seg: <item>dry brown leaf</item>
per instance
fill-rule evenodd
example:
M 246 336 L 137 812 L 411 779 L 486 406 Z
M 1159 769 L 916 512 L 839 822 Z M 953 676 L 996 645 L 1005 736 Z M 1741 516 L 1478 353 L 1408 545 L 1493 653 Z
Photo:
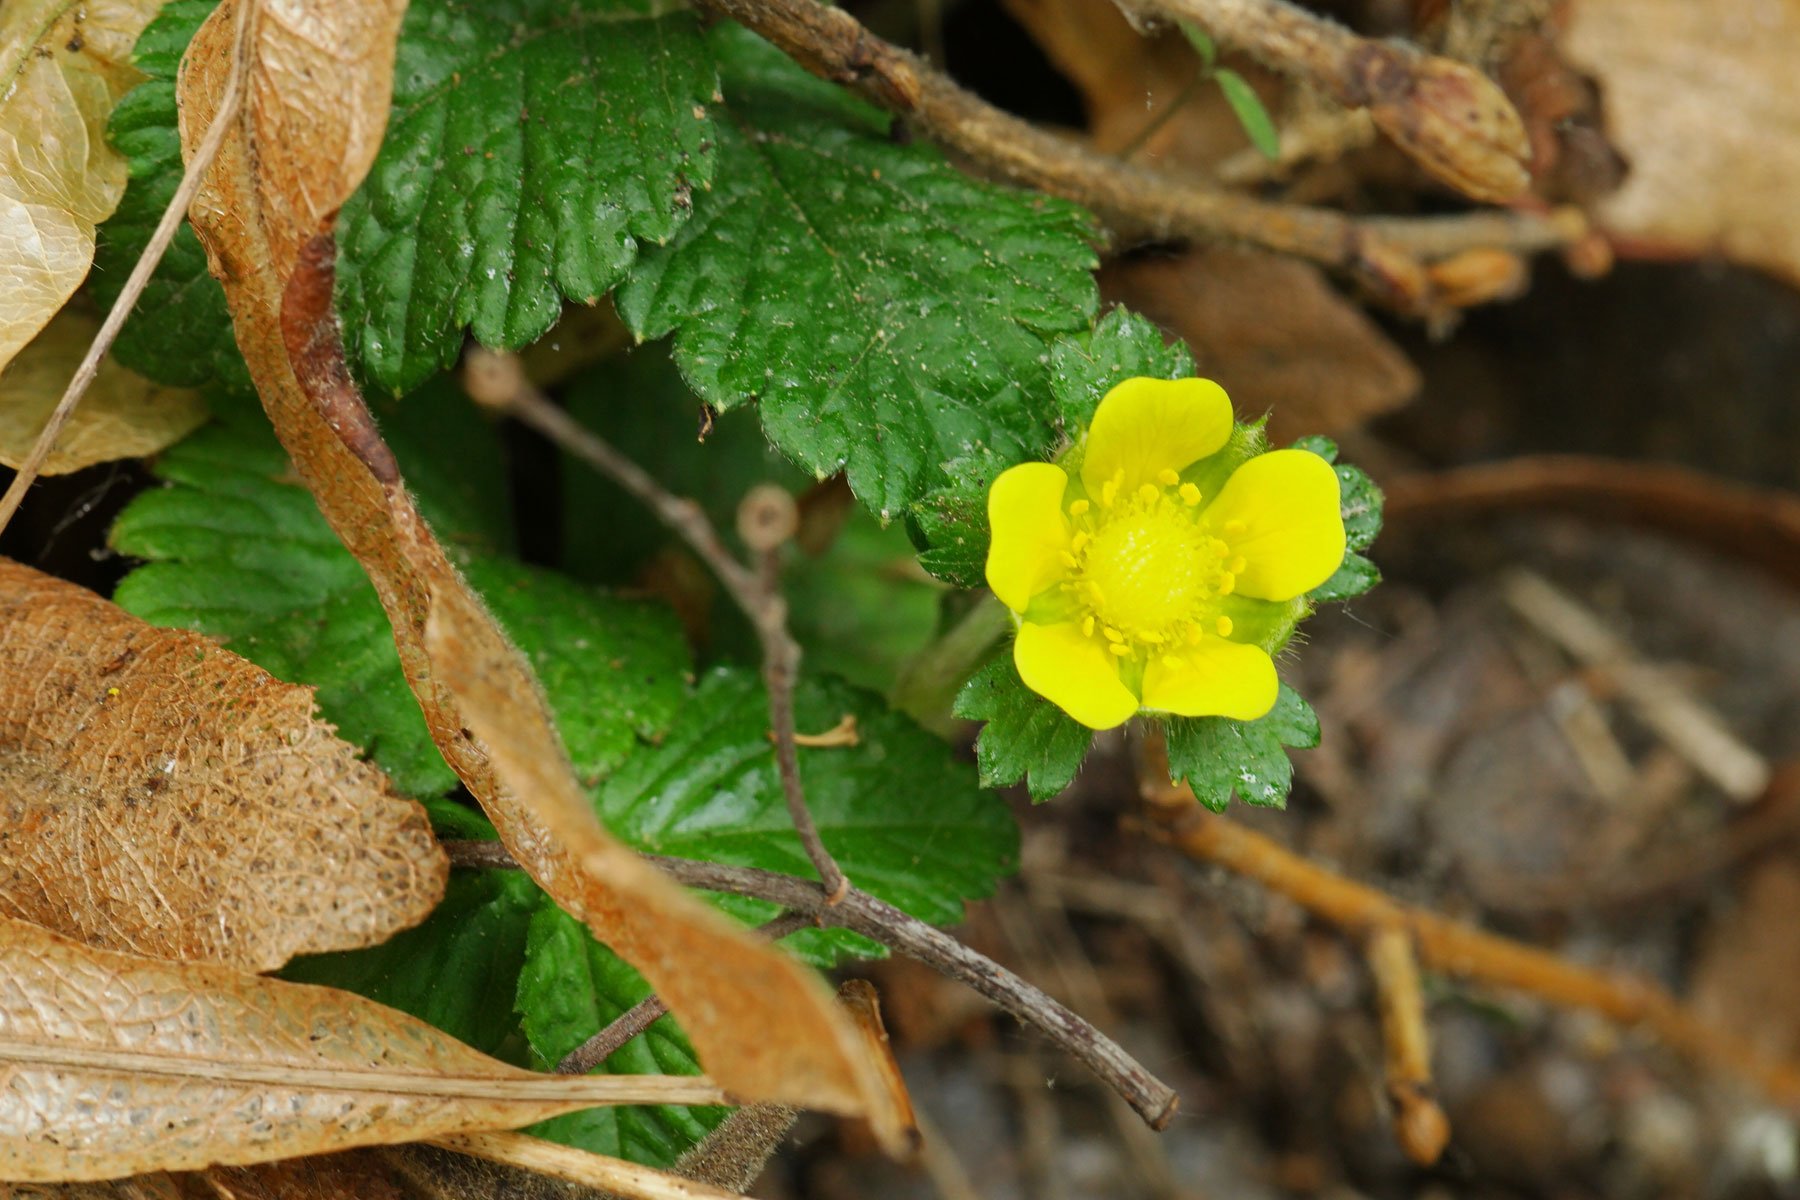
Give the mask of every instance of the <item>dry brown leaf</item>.
M 1600 204 L 1601 220 L 1616 237 L 1645 244 L 1646 251 L 1716 252 L 1800 283 L 1800 110 L 1793 75 L 1800 58 L 1800 0 L 1724 0 L 1703 4 L 1682 0 L 1581 0 L 1572 6 L 1564 53 L 1600 79 L 1610 138 L 1630 163 L 1623 188 Z
M 158 385 L 106 357 L 81 406 L 67 424 L 39 474 L 53 475 L 77 470 L 92 464 L 153 454 L 183 437 L 206 419 L 207 408 L 197 392 Z M 99 328 L 98 319 L 66 308 L 0 373 L 0 461 L 15 468 L 25 460 Z
M 11 0 L 0 7 L 0 368 L 4 367 L 65 303 L 88 273 L 94 253 L 95 226 L 114 212 L 126 185 L 126 162 L 105 142 L 105 126 L 116 100 L 143 77 L 129 63 L 138 34 L 160 6 L 162 0 Z
M 678 1015 L 708 1069 L 736 1094 L 868 1115 L 894 1145 L 900 1141 L 898 1118 L 853 1033 L 817 977 L 644 868 L 601 828 L 571 769 L 530 670 L 461 579 L 418 514 L 346 368 L 331 301 L 334 248 L 329 222 L 368 168 L 385 126 L 401 0 L 320 5 L 298 0 L 268 0 L 253 40 L 246 105 L 190 212 L 226 289 L 238 340 L 275 429 L 334 530 L 367 570 L 393 624 L 402 664 L 439 749 L 485 808 L 512 854 L 556 899 L 641 970 Z M 227 75 L 237 3 L 227 0 L 200 30 L 188 52 L 178 94 L 184 147 L 192 149 L 212 118 Z M 497 767 L 470 731 L 507 759 Z M 435 648 L 425 637 L 428 618 L 438 634 Z
M 254 970 L 273 970 L 295 955 L 372 945 L 423 919 L 442 897 L 448 866 L 420 805 L 394 795 L 386 778 L 314 716 L 313 690 L 283 683 L 196 633 L 152 627 L 84 589 L 0 558 L 0 914 L 39 923 L 94 945 L 164 958 L 210 960 Z
M 1335 435 L 1407 403 L 1420 387 L 1418 374 L 1404 354 L 1355 306 L 1332 289 L 1315 268 L 1298 261 L 1248 249 L 1213 247 L 1170 256 L 1148 256 L 1112 261 L 1099 273 L 1103 296 L 1139 312 L 1182 339 L 1194 350 L 1200 372 L 1221 382 L 1245 418 L 1270 413 L 1270 436 L 1280 444 L 1306 434 Z
M 596 1105 L 628 1103 L 717 1104 L 727 1098 L 704 1076 L 541 1076 L 491 1060 L 421 1021 L 349 993 L 265 978 L 210 964 L 177 964 L 94 949 L 24 922 L 0 919 L 0 1062 L 7 1084 L 0 1092 L 0 1178 L 18 1181 L 77 1181 L 273 1160 L 468 1131 L 507 1129 Z

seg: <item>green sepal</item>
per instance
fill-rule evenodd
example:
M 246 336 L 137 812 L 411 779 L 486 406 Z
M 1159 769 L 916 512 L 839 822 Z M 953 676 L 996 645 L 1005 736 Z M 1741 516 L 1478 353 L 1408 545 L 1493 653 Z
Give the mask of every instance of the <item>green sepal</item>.
M 1191 718 L 1174 717 L 1165 720 L 1166 747 L 1171 780 L 1188 783 L 1199 801 L 1214 812 L 1225 811 L 1234 792 L 1247 803 L 1261 807 L 1284 807 L 1292 782 L 1292 766 L 1284 747 L 1311 748 L 1320 742 L 1320 728 L 1317 715 L 1301 696 L 1283 683 L 1272 711 L 1256 721 L 1239 721 L 1221 717 Z
M 1072 782 L 1093 740 L 1093 731 L 1067 715 L 1053 703 L 1024 687 L 1008 653 L 990 660 L 963 687 L 955 700 L 954 713 L 958 717 L 986 722 L 975 744 L 981 782 L 988 787 L 1008 787 L 1023 780 L 1034 802 L 1043 802 L 1062 792 Z

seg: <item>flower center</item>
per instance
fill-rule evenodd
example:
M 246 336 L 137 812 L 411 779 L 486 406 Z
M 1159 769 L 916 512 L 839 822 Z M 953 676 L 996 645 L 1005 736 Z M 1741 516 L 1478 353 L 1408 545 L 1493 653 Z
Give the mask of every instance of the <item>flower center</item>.
M 1230 631 L 1230 620 L 1217 614 L 1217 599 L 1232 592 L 1239 563 L 1201 515 L 1202 496 L 1193 484 L 1182 484 L 1174 471 L 1164 471 L 1158 484 L 1143 484 L 1135 494 L 1121 495 L 1118 479 L 1107 483 L 1095 499 L 1075 501 L 1068 510 L 1076 531 L 1065 559 L 1073 570 L 1065 586 L 1083 611 L 1082 628 L 1090 635 L 1104 637 L 1115 655 L 1134 658 L 1155 646 L 1164 655 L 1209 635 L 1226 636 Z

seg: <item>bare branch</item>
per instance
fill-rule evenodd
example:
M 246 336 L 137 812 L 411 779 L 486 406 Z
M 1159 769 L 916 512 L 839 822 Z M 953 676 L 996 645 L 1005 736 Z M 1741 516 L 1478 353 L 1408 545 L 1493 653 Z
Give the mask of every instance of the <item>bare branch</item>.
M 776 872 L 647 854 L 645 859 L 688 886 L 768 900 L 813 918 L 822 926 L 848 929 L 917 960 L 972 988 L 1024 1023 L 1040 1029 L 1054 1044 L 1081 1062 L 1128 1103 L 1154 1129 L 1164 1129 L 1173 1118 L 1180 1100 L 1176 1093 L 1093 1025 L 1015 974 L 934 927 L 852 886 L 835 905 L 818 882 Z M 499 843 L 452 841 L 443 844 L 454 866 L 500 868 L 517 866 Z

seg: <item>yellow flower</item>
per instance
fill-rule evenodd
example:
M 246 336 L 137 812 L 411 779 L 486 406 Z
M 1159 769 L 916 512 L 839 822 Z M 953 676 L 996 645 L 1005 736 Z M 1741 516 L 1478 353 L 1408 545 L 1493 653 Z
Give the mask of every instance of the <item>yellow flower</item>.
M 1032 462 L 1008 469 L 993 483 L 988 505 L 992 536 L 986 581 L 1016 618 L 1015 664 L 1025 684 L 1092 729 L 1115 728 L 1140 710 L 1188 716 L 1262 717 L 1273 707 L 1279 685 L 1271 656 L 1305 610 L 1304 595 L 1334 574 L 1346 552 L 1338 480 L 1330 463 L 1306 450 L 1279 450 L 1251 457 L 1233 470 L 1222 456 L 1234 428 L 1230 400 L 1212 380 L 1134 378 L 1117 385 L 1102 399 L 1084 441 L 1063 457 L 1067 466 Z

